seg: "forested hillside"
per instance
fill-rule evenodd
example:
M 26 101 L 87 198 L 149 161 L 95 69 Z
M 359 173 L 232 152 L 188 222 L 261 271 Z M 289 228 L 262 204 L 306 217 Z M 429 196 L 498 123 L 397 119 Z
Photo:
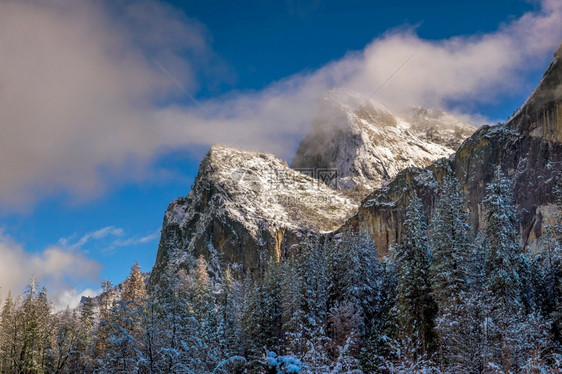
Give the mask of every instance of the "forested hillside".
M 87 299 L 78 309 L 54 313 L 47 300 L 47 293 L 32 282 L 23 295 L 5 299 L 0 324 L 0 372 L 8 373 L 422 373 L 553 373 L 562 371 L 562 219 L 549 226 L 537 253 L 528 253 L 518 245 L 518 224 L 513 201 L 513 183 L 497 168 L 481 207 L 485 225 L 477 238 L 472 238 L 463 196 L 454 177 L 445 180 L 433 215 L 427 225 L 419 198 L 413 195 L 409 202 L 403 242 L 392 247 L 388 256 L 380 260 L 369 234 L 344 232 L 328 242 L 319 242 L 313 237 L 305 241 L 303 249 L 284 262 L 271 262 L 260 282 L 236 280 L 228 268 L 221 277 L 210 277 L 204 257 L 200 257 L 194 268 L 162 280 L 158 288 L 149 289 L 138 265 L 134 265 L 117 298 L 109 282 L 104 282 L 105 292 L 95 300 Z M 562 203 L 562 181 L 560 177 L 555 190 L 558 205 Z

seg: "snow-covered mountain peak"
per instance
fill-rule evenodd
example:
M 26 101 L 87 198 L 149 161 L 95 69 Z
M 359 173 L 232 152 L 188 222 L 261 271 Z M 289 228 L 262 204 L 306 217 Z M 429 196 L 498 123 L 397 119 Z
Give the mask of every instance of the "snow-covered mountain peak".
M 329 168 L 336 169 L 338 173 L 338 189 L 359 191 L 359 198 L 372 190 L 382 186 L 405 168 L 414 166 L 421 167 L 428 165 L 437 159 L 450 156 L 465 138 L 472 134 L 475 128 L 442 111 L 417 107 L 405 111 L 399 116 L 392 114 L 387 108 L 373 100 L 358 93 L 347 89 L 329 90 L 320 102 L 317 117 L 313 122 L 310 134 L 302 142 L 291 164 L 292 168 Z
M 257 239 L 261 228 L 268 226 L 280 228 L 308 229 L 320 232 L 328 232 L 338 227 L 357 209 L 357 204 L 344 194 L 327 186 L 316 179 L 298 171 L 289 168 L 287 164 L 271 154 L 244 151 L 224 146 L 213 146 L 201 163 L 199 174 L 191 191 L 187 198 L 181 198 L 172 203 L 166 214 L 166 221 L 182 226 L 191 221 L 195 215 L 202 215 L 199 207 L 185 201 L 207 201 L 206 213 L 215 217 L 227 217 L 240 223 Z
M 213 146 L 201 162 L 198 175 L 188 196 L 176 199 L 169 206 L 165 214 L 162 239 L 157 262 L 171 267 L 186 266 L 201 254 L 211 259 L 210 265 L 216 272 L 224 264 L 229 263 L 239 270 L 258 272 L 270 257 L 282 258 L 303 235 L 331 232 L 341 226 L 358 209 L 358 204 L 341 191 L 331 188 L 305 173 L 289 168 L 287 164 L 271 154 L 245 151 L 225 146 Z M 159 275 L 163 269 L 156 269 Z

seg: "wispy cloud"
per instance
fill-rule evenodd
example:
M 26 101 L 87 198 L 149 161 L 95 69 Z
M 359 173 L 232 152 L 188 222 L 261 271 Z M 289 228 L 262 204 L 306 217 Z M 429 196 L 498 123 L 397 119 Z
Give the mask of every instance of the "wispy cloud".
M 103 239 L 109 237 L 116 237 L 124 235 L 124 230 L 120 228 L 113 226 L 107 226 L 100 229 L 84 234 L 80 239 L 73 243 L 72 241 L 72 237 L 63 238 L 59 239 L 59 244 L 65 247 L 74 248 L 80 248 L 90 241 L 95 240 Z
M 160 228 L 146 235 L 129 235 L 124 229 L 114 226 L 107 226 L 87 233 L 78 238 L 76 234 L 58 239 L 58 245 L 64 248 L 81 250 L 87 253 L 93 250 L 106 254 L 113 254 L 119 248 L 150 243 L 156 241 L 160 236 Z
M 344 86 L 369 95 L 409 56 L 414 56 L 374 97 L 390 108 L 411 104 L 418 104 L 452 110 L 474 118 L 473 108 L 476 104 L 507 95 L 524 86 L 525 70 L 543 65 L 562 39 L 562 1 L 543 0 L 541 9 L 499 26 L 496 32 L 433 41 L 423 40 L 411 28 L 394 30 L 374 40 L 361 51 L 356 51 L 313 72 L 296 74 L 257 92 L 235 93 L 203 102 L 205 109 L 168 100 L 184 93 L 152 62 L 154 57 L 192 92 L 196 92 L 198 71 L 204 66 L 220 66 L 210 47 L 208 33 L 204 26 L 168 5 L 156 1 L 80 2 L 61 0 L 50 2 L 4 0 L 0 4 L 0 111 L 3 132 L 0 138 L 0 206 L 21 209 L 50 194 L 62 190 L 76 197 L 90 197 L 103 192 L 105 187 L 114 181 L 139 181 L 152 176 L 150 166 L 156 157 L 169 151 L 216 143 L 239 144 L 247 148 L 265 150 L 288 159 L 312 121 L 319 96 L 327 89 Z M 229 131 L 221 131 L 216 121 Z M 235 143 L 227 133 L 235 135 Z
M 153 242 L 160 238 L 161 231 L 159 229 L 145 236 L 136 237 L 132 237 L 125 239 L 116 239 L 112 244 L 113 246 L 118 247 L 132 246 L 141 244 L 145 244 Z

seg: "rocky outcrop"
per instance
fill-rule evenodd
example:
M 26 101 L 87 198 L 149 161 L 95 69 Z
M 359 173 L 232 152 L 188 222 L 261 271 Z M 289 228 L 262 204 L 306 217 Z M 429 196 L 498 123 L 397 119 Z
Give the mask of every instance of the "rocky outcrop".
M 475 128 L 442 111 L 428 109 L 421 107 L 410 108 L 395 116 L 382 105 L 353 91 L 340 89 L 327 92 L 320 102 L 318 112 L 310 133 L 301 143 L 291 164 L 292 168 L 330 168 L 336 170 L 338 174 L 337 188 L 344 190 L 354 190 L 357 196 L 364 197 L 370 192 L 388 183 L 402 170 L 408 167 L 424 167 L 441 158 L 450 156 L 463 141 L 474 132 Z
M 163 271 L 175 272 L 182 267 L 190 268 L 198 256 L 203 255 L 209 263 L 211 272 L 217 274 L 226 266 L 230 266 L 239 277 L 245 274 L 259 275 L 269 259 L 280 260 L 309 233 L 323 233 L 333 231 L 356 211 L 357 205 L 351 199 L 304 174 L 291 169 L 283 162 L 272 155 L 244 151 L 222 146 L 213 146 L 201 163 L 198 175 L 188 196 L 179 198 L 170 204 L 165 214 L 156 262 L 151 277 L 151 283 L 158 283 Z
M 439 161 L 424 169 L 409 168 L 403 171 L 385 187 L 372 193 L 364 199 L 357 213 L 341 229 L 365 227 L 369 229 L 382 255 L 386 253 L 389 245 L 400 240 L 405 207 L 410 196 L 415 192 L 422 198 L 427 218 L 431 215 L 443 176 L 448 172 L 453 172 L 459 180 L 468 202 L 467 208 L 471 214 L 471 223 L 476 232 L 481 224 L 480 204 L 484 197 L 486 184 L 490 182 L 497 165 L 515 181 L 515 195 L 520 223 L 521 244 L 526 247 L 535 248 L 546 224 L 553 223 L 555 213 L 559 208 L 554 203 L 553 189 L 556 179 L 562 172 L 562 65 L 559 51 L 543 77 L 539 85 L 526 102 L 507 123 L 482 127 L 462 144 L 454 155 L 448 159 Z
M 221 146 L 213 146 L 201 163 L 198 175 L 188 195 L 171 202 L 165 215 L 156 263 L 150 278 L 150 284 L 158 284 L 162 274 L 193 266 L 196 258 L 202 254 L 207 259 L 211 273 L 218 274 L 228 265 L 240 276 L 249 274 L 258 278 L 269 260 L 280 261 L 298 247 L 307 236 L 330 235 L 338 231 L 367 229 L 373 237 L 381 255 L 385 254 L 391 244 L 401 240 L 406 203 L 415 192 L 422 200 L 427 217 L 431 216 L 443 178 L 448 173 L 455 173 L 468 201 L 467 206 L 475 232 L 481 227 L 480 204 L 497 165 L 515 181 L 515 195 L 520 223 L 521 243 L 526 247 L 535 247 L 546 225 L 553 222 L 560 207 L 554 204 L 553 188 L 557 177 L 562 173 L 562 69 L 559 50 L 536 90 L 507 123 L 481 127 L 453 151 L 472 129 L 445 113 L 414 107 L 398 118 L 373 101 L 357 106 L 361 99 L 349 93 L 329 98 L 330 103 L 323 112 L 325 118 L 315 125 L 313 131 L 301 144 L 292 164 L 293 168 L 305 168 L 302 172 L 291 168 L 273 155 L 249 152 Z M 336 169 L 340 183 L 337 190 L 305 173 L 309 169 Z M 351 196 L 349 190 L 364 189 Z M 366 196 L 358 205 L 357 196 Z

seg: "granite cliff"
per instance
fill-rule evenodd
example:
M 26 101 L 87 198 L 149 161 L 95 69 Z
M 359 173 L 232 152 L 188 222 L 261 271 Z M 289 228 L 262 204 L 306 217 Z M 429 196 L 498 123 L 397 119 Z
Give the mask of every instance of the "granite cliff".
M 455 173 L 467 199 L 473 227 L 476 233 L 481 225 L 480 204 L 484 197 L 486 183 L 490 181 L 497 166 L 515 182 L 515 195 L 520 223 L 521 244 L 534 249 L 546 225 L 553 222 L 559 208 L 554 203 L 553 188 L 562 170 L 562 51 L 560 47 L 538 86 L 522 106 L 506 123 L 481 127 L 469 136 L 475 129 L 443 112 L 416 107 L 396 116 L 381 105 L 350 92 L 335 91 L 327 94 L 325 110 L 301 144 L 291 167 L 271 154 L 249 152 L 222 146 L 213 146 L 201 163 L 198 175 L 188 195 L 172 201 L 165 214 L 157 259 L 149 282 L 157 284 L 162 273 L 191 267 L 197 257 L 203 255 L 207 259 L 211 273 L 218 274 L 228 265 L 240 277 L 247 275 L 259 276 L 269 260 L 281 261 L 308 236 L 329 238 L 338 231 L 368 229 L 382 257 L 393 242 L 400 242 L 406 203 L 414 192 L 422 199 L 427 218 L 431 216 L 443 177 L 448 173 Z M 337 170 L 339 183 L 335 186 L 318 177 L 320 169 Z
M 450 171 L 455 174 L 467 198 L 473 228 L 476 232 L 481 224 L 480 204 L 484 197 L 486 183 L 490 181 L 497 166 L 515 182 L 515 196 L 520 224 L 521 245 L 534 249 L 538 244 L 538 239 L 544 231 L 545 225 L 553 223 L 558 208 L 554 203 L 553 188 L 562 169 L 562 50 L 561 46 L 536 89 L 522 106 L 506 123 L 493 126 L 484 126 L 463 142 L 454 155 L 447 159 L 439 160 L 425 169 L 411 168 L 403 170 L 386 186 L 373 192 L 363 200 L 358 211 L 340 230 L 351 228 L 356 230 L 361 227 L 368 228 L 382 255 L 392 243 L 401 240 L 402 225 L 407 200 L 415 191 L 423 201 L 427 218 L 431 215 L 443 176 Z

